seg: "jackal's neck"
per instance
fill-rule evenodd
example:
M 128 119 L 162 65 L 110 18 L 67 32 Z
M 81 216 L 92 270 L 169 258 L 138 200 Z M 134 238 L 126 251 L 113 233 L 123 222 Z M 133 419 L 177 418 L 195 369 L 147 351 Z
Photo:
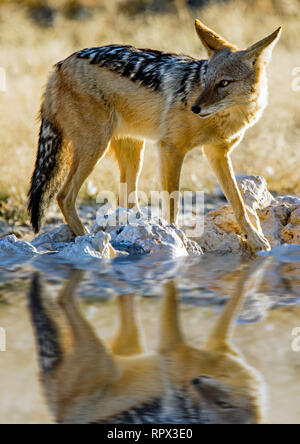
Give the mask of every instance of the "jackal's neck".
M 246 121 L 249 126 L 253 126 L 261 117 L 263 112 L 267 105 L 268 101 L 268 83 L 266 75 L 262 75 L 257 84 L 253 96 L 252 100 L 244 106 L 243 112 L 245 113 Z
M 214 117 L 211 120 L 215 141 L 225 141 L 231 144 L 236 140 L 241 140 L 241 139 L 248 128 L 252 126 L 259 121 L 267 104 L 267 88 L 266 85 L 254 94 L 252 99 L 245 103 L 238 104 L 232 107 L 220 112 Z

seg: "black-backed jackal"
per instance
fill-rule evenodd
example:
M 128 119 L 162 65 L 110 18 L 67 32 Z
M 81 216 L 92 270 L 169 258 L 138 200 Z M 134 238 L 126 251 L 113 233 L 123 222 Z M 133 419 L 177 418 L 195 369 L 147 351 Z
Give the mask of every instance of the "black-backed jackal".
M 192 346 L 184 339 L 180 323 L 178 295 L 175 284 L 171 282 L 165 285 L 165 292 L 162 302 L 159 342 L 157 351 L 145 352 L 141 338 L 141 326 L 137 315 L 135 295 L 118 296 L 120 319 L 119 331 L 109 345 L 97 336 L 88 322 L 84 319 L 74 298 L 74 293 L 81 280 L 81 272 L 75 271 L 60 293 L 58 303 L 67 324 L 58 322 L 58 310 L 50 310 L 38 276 L 33 278 L 30 296 L 30 307 L 38 345 L 42 380 L 47 402 L 56 421 L 62 423 L 241 423 L 251 424 L 264 422 L 265 390 L 263 381 L 259 374 L 247 364 L 239 353 L 232 345 L 233 325 L 247 292 L 257 284 L 261 275 L 261 258 L 253 267 L 245 269 L 233 295 L 224 310 L 204 347 L 200 349 Z M 204 334 L 199 325 L 199 334 Z
M 80 188 L 97 163 L 105 154 L 110 146 L 118 159 L 122 183 L 128 184 L 128 194 L 136 192 L 143 160 L 144 140 L 151 139 L 159 143 L 162 188 L 170 194 L 179 190 L 180 175 L 185 155 L 195 147 L 202 146 L 233 210 L 251 251 L 271 249 L 264 236 L 258 220 L 248 213 L 237 185 L 230 158 L 230 153 L 242 139 L 246 129 L 258 121 L 267 102 L 267 82 L 266 67 L 275 44 L 279 40 L 280 28 L 266 38 L 245 50 L 239 50 L 197 20 L 196 30 L 208 53 L 209 60 L 199 60 L 186 56 L 166 53 L 154 50 L 115 45 L 79 51 L 57 64 L 49 80 L 41 110 L 41 129 L 36 164 L 32 179 L 29 203 L 32 224 L 36 233 L 40 230 L 44 214 L 52 198 L 58 193 L 57 200 L 66 221 L 76 236 L 88 233 L 76 213 L 75 202 Z M 171 214 L 165 215 L 172 223 L 177 221 L 179 200 L 171 202 Z M 69 170 L 65 181 L 64 172 Z

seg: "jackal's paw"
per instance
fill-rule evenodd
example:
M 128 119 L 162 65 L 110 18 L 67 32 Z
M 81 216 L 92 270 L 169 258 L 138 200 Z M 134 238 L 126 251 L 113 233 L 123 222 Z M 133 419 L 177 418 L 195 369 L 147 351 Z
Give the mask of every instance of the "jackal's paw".
M 253 232 L 248 233 L 246 237 L 246 248 L 253 254 L 259 251 L 270 251 L 271 247 L 268 240 L 263 236 L 257 232 L 255 231 L 251 231 Z

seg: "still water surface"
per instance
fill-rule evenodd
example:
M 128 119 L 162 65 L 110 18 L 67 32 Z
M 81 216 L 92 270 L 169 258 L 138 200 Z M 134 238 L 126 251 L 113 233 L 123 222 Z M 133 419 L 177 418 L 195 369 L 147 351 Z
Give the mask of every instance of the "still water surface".
M 6 352 L 0 352 L 0 423 L 108 422 L 113 423 L 175 422 L 209 423 L 236 422 L 300 423 L 300 352 L 295 351 L 300 343 L 293 333 L 300 324 L 300 249 L 291 247 L 276 250 L 268 257 L 251 261 L 232 255 L 186 258 L 161 262 L 152 257 L 136 258 L 118 258 L 113 261 L 94 260 L 85 263 L 76 270 L 64 261 L 55 262 L 51 255 L 33 261 L 5 262 L 0 265 L 0 327 L 6 330 Z

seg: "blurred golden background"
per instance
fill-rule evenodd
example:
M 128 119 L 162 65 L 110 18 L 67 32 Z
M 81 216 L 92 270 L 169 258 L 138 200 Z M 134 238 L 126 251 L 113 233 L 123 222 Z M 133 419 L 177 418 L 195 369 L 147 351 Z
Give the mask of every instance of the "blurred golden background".
M 198 18 L 229 40 L 243 48 L 267 35 L 280 25 L 284 27 L 282 39 L 274 52 L 273 60 L 269 68 L 270 90 L 269 106 L 260 122 L 246 133 L 246 137 L 233 155 L 236 173 L 262 175 L 268 180 L 270 189 L 280 192 L 299 193 L 300 151 L 298 147 L 300 132 L 300 111 L 299 106 L 300 92 L 292 88 L 296 67 L 300 67 L 300 0 L 102 0 L 0 0 L 0 65 L 6 72 L 6 92 L 0 92 L 0 217 L 26 219 L 26 196 L 36 150 L 39 123 L 37 118 L 42 92 L 53 64 L 82 48 L 118 43 L 188 54 L 200 58 L 206 58 L 206 54 L 194 31 L 194 19 Z M 216 181 L 200 149 L 191 153 L 186 160 L 182 178 L 182 189 L 211 191 L 215 188 Z M 81 198 L 91 200 L 101 190 L 118 190 L 119 173 L 113 159 L 107 158 L 98 166 L 83 188 Z M 153 166 L 156 162 L 156 149 L 147 150 L 140 188 L 145 191 L 159 189 L 158 175 Z

